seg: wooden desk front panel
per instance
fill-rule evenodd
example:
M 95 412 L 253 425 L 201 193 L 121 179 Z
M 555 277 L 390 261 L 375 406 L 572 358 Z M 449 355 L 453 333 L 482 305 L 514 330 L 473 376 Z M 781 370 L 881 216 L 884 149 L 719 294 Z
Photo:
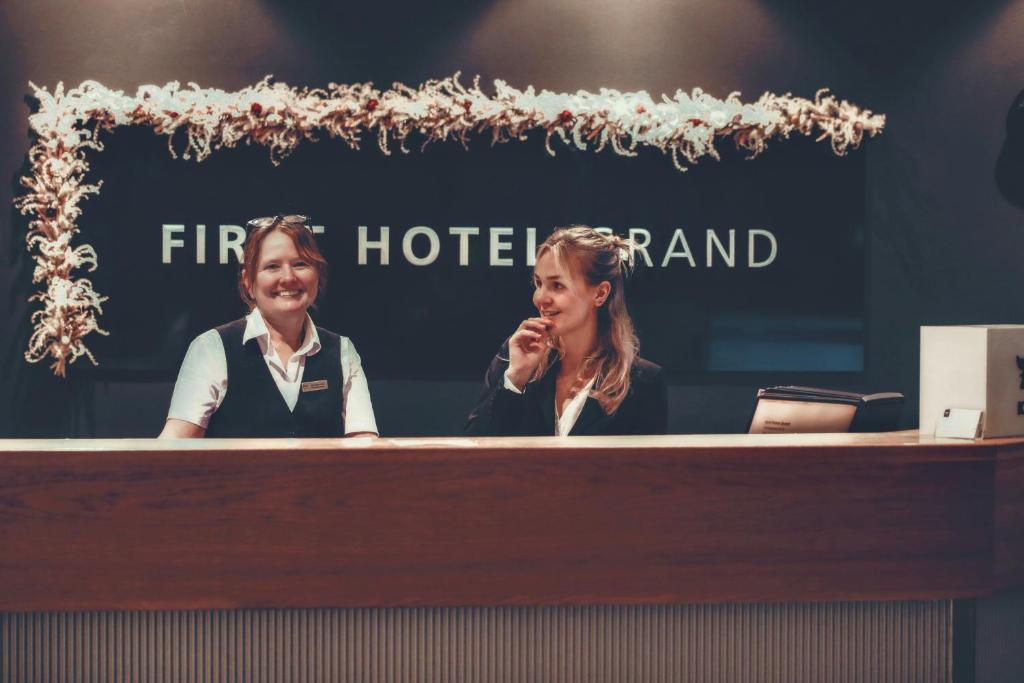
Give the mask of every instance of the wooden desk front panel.
M 334 442 L 98 442 L 88 451 L 78 442 L 8 442 L 0 453 L 0 610 L 181 609 L 248 607 L 352 607 L 359 606 L 743 602 L 937 598 L 985 594 L 993 589 L 995 471 L 998 447 L 921 442 L 907 434 L 885 438 L 670 437 L 633 440 L 601 439 L 382 440 L 365 446 Z M 1004 574 L 1015 576 L 1020 555 L 1003 541 Z M 1008 514 L 1000 533 L 1019 533 L 1016 516 Z M 1015 464 L 1003 487 L 1015 492 L 1020 466 Z

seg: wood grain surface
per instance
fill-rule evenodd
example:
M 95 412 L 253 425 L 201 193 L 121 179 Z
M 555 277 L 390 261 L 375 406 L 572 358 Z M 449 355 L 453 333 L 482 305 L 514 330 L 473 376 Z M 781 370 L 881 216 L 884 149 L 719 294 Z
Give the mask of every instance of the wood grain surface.
M 0 441 L 0 611 L 547 604 L 757 602 L 970 597 L 1024 584 L 1024 442 L 1006 439 L 980 442 L 929 439 L 907 432 L 881 435 L 777 435 L 559 439 L 555 438 L 139 441 Z

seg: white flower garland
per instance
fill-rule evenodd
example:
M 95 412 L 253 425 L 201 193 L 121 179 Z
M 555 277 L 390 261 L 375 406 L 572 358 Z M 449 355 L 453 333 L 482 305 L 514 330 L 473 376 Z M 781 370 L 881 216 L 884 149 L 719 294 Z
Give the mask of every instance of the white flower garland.
M 623 156 L 634 156 L 642 145 L 670 154 L 675 167 L 682 171 L 705 155 L 718 159 L 715 138 L 729 137 L 752 158 L 765 150 L 768 139 L 798 133 L 828 140 L 839 156 L 884 129 L 885 118 L 819 91 L 813 100 L 764 93 L 754 104 L 743 104 L 735 92 L 721 101 L 698 89 L 655 100 L 645 92 L 623 93 L 608 89 L 570 94 L 518 90 L 498 79 L 493 97 L 482 92 L 478 78 L 470 88 L 462 85 L 457 74 L 444 80 L 428 81 L 416 89 L 397 83 L 383 92 L 370 84 L 330 85 L 325 89 L 295 88 L 266 79 L 234 93 L 173 82 L 164 86 L 144 85 L 132 97 L 89 80 L 67 91 L 59 83 L 52 94 L 30 83 L 40 107 L 28 120 L 38 139 L 29 152 L 32 172 L 20 181 L 29 191 L 15 200 L 17 208 L 30 219 L 27 246 L 36 263 L 32 282 L 46 285 L 29 299 L 43 304 L 31 317 L 35 329 L 24 357 L 31 363 L 52 357 L 54 374 L 64 377 L 68 364 L 84 355 L 97 364 L 83 340 L 91 331 L 106 335 L 96 321 L 106 297 L 97 294 L 89 280 L 73 276 L 78 268 L 97 269 L 97 254 L 91 245 L 71 246 L 83 198 L 99 192 L 102 182 L 86 184 L 86 149 L 103 150 L 97 133 L 125 125 L 147 125 L 167 137 L 171 155 L 202 161 L 217 149 L 256 142 L 269 148 L 271 161 L 277 165 L 304 140 L 316 141 L 318 133 L 341 139 L 352 149 L 358 148 L 364 132 L 376 134 L 380 151 L 389 155 L 394 141 L 403 153 L 413 132 L 423 137 L 423 146 L 435 141 L 456 140 L 467 146 L 471 133 L 489 133 L 493 143 L 525 139 L 530 130 L 545 130 L 547 151 L 554 156 L 551 139 L 598 152 L 608 147 Z M 181 152 L 175 146 L 179 129 L 185 132 Z

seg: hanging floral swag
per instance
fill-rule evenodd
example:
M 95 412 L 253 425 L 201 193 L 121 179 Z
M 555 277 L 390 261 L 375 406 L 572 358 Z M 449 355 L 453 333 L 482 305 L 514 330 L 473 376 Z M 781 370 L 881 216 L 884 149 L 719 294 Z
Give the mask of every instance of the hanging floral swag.
M 769 139 L 797 133 L 828 141 L 839 156 L 882 130 L 886 119 L 819 90 L 813 100 L 766 93 L 753 103 L 744 105 L 736 92 L 721 100 L 698 89 L 655 100 L 645 92 L 623 93 L 609 89 L 571 94 L 517 89 L 495 80 L 493 97 L 482 92 L 478 78 L 471 87 L 462 86 L 457 75 L 427 82 L 415 89 L 396 83 L 390 90 L 376 90 L 372 84 L 331 84 L 325 89 L 295 88 L 266 78 L 235 93 L 173 82 L 163 86 L 143 85 L 133 97 L 89 80 L 67 91 L 60 82 L 52 92 L 30 83 L 40 107 L 28 120 L 37 139 L 29 151 L 31 172 L 20 180 L 28 191 L 14 201 L 21 213 L 30 217 L 26 244 L 36 263 L 32 280 L 43 287 L 29 298 L 43 305 L 30 316 L 34 329 L 25 356 L 29 363 L 51 358 L 54 374 L 64 377 L 69 365 L 83 355 L 98 363 L 83 340 L 92 332 L 107 335 L 96 320 L 107 298 L 95 291 L 89 279 L 75 276 L 78 269 L 96 270 L 98 253 L 88 244 L 73 245 L 83 198 L 98 193 L 103 182 L 86 183 L 86 150 L 103 150 L 98 133 L 127 125 L 146 125 L 167 138 L 171 156 L 202 161 L 217 149 L 255 143 L 268 147 L 272 164 L 278 164 L 304 140 L 315 142 L 323 134 L 343 140 L 351 149 L 359 148 L 364 133 L 375 135 L 381 152 L 389 155 L 395 145 L 405 154 L 411 134 L 422 136 L 422 146 L 453 139 L 466 146 L 472 134 L 489 135 L 492 144 L 523 139 L 533 130 L 544 131 L 546 152 L 555 155 L 551 140 L 599 152 L 608 147 L 621 156 L 635 156 L 639 147 L 652 147 L 668 154 L 680 172 L 706 155 L 717 159 L 716 139 L 728 137 L 751 158 L 763 152 Z

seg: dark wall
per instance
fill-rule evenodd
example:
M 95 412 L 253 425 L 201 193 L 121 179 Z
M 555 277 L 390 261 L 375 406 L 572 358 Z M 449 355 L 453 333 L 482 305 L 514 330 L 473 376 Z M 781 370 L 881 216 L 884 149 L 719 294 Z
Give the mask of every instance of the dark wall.
M 356 4 L 167 0 L 57 2 L 10 0 L 0 5 L 0 86 L 0 205 L 9 206 L 29 148 L 27 82 L 76 85 L 87 78 L 132 92 L 139 84 L 178 81 L 235 91 L 270 73 L 294 86 L 360 81 L 417 83 L 457 71 L 560 91 L 606 87 L 662 93 L 699 86 L 720 97 L 737 89 L 750 101 L 766 90 L 809 96 L 822 86 L 889 117 L 886 134 L 867 143 L 866 371 L 845 381 L 849 389 L 902 390 L 909 397 L 903 423 L 917 424 L 918 327 L 923 324 L 1020 322 L 1017 257 L 1024 252 L 1024 215 L 996 187 L 996 164 L 1005 141 L 1004 122 L 1015 96 L 1024 86 L 1024 0 L 968 4 L 841 2 L 825 6 L 801 0 L 643 0 L 500 0 L 480 2 L 385 4 L 377 10 Z M 39 436 L 125 436 L 158 432 L 172 389 L 168 383 L 95 381 L 72 369 L 69 380 L 54 380 L 44 364 L 28 365 L 21 359 L 29 328 L 30 262 L 24 249 L 25 218 L 0 211 L 0 433 Z M 392 435 L 456 433 L 479 388 L 472 382 L 378 381 L 370 383 L 382 432 Z M 706 385 L 671 387 L 670 427 L 677 432 L 729 432 L 744 429 L 753 390 L 764 380 L 738 375 Z M 1002 187 L 1024 183 L 1010 165 Z M 810 383 L 822 377 L 777 378 Z

